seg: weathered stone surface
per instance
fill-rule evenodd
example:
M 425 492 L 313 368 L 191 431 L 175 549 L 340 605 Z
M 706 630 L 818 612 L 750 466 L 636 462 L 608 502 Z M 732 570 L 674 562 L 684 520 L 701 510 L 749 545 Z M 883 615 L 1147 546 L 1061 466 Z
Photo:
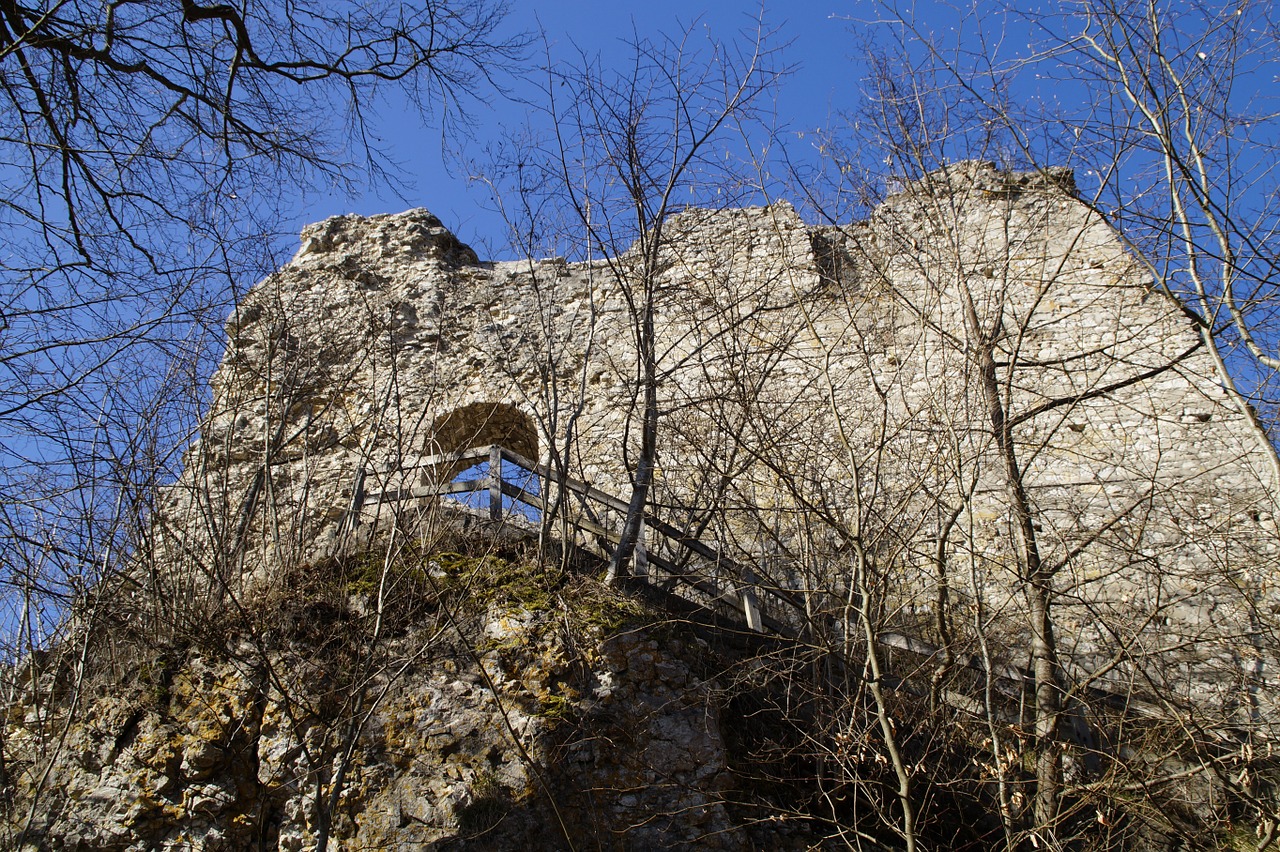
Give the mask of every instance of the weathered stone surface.
M 1003 408 L 1034 515 L 1041 555 L 1051 570 L 1054 627 L 1065 675 L 1172 706 L 1193 706 L 1214 722 L 1275 719 L 1279 555 L 1275 458 L 1250 413 L 1223 390 L 1195 329 L 1176 303 L 1153 287 L 1108 226 L 1073 196 L 1069 174 L 1016 175 L 971 162 L 926 177 L 890 197 L 860 224 L 810 228 L 784 203 L 742 210 L 683 212 L 668 223 L 656 293 L 661 421 L 654 503 L 777 586 L 848 592 L 851 536 L 871 555 L 890 628 L 929 630 L 942 590 L 935 561 L 941 519 L 957 510 L 945 544 L 957 657 L 978 654 L 970 613 L 983 611 L 990 637 L 1014 666 L 1026 665 L 1026 605 L 1005 474 L 974 349 L 990 336 Z M 545 462 L 554 446 L 573 476 L 625 496 L 638 439 L 633 257 L 482 263 L 425 210 L 390 216 L 336 218 L 305 229 L 299 254 L 249 293 L 228 322 L 228 353 L 213 382 L 213 409 L 157 515 L 158 583 L 172 600 L 271 590 L 282 568 L 312 562 L 417 522 L 421 505 L 367 508 L 360 542 L 340 537 L 358 468 L 373 492 L 421 483 L 424 473 L 406 469 L 423 456 L 496 441 Z M 490 647 L 478 666 L 415 667 L 362 730 L 371 756 L 354 771 L 346 836 L 392 845 L 458 842 L 459 819 L 475 828 L 501 812 L 512 837 L 547 816 L 527 813 L 537 782 L 501 739 L 511 729 L 545 767 L 546 698 L 575 654 L 555 644 L 537 615 L 504 610 L 481 625 Z M 88 762 L 51 783 L 96 816 L 56 823 L 66 847 L 126 848 L 150 838 L 235 848 L 235 818 L 269 811 L 282 849 L 308 844 L 308 740 L 259 673 L 193 660 L 175 676 L 173 694 L 187 696 L 181 719 L 144 713 L 127 748 L 79 727 L 71 751 Z M 562 760 L 617 796 L 592 805 L 603 822 L 625 824 L 637 847 L 747 843 L 716 797 L 726 773 L 716 713 L 697 677 L 655 636 L 610 638 L 592 650 L 590 686 L 568 700 L 600 735 L 571 745 Z M 221 695 L 231 704 L 196 708 L 199 694 Z M 300 663 L 296 678 L 323 674 Z
M 330 796 L 344 755 L 350 756 L 331 814 L 332 849 L 555 850 L 578 847 L 746 850 L 768 834 L 755 827 L 750 835 L 728 809 L 723 795 L 732 776 L 715 691 L 706 679 L 710 655 L 694 636 L 643 623 L 612 633 L 587 625 L 566 633 L 560 609 L 529 609 L 507 601 L 468 613 L 464 600 L 454 622 L 432 616 L 378 647 L 365 664 L 376 679 L 361 688 L 343 686 L 342 706 L 329 704 L 339 658 L 370 653 L 352 645 L 331 658 L 308 652 L 308 641 L 236 643 L 218 651 L 190 652 L 167 673 L 168 688 L 98 680 L 62 735 L 60 720 L 41 725 L 36 717 L 9 726 L 6 747 L 17 802 L 38 804 L 25 832 L 20 818 L 4 827 L 20 849 L 176 850 L 315 849 L 318 797 Z M 797 832 L 779 830 L 768 843 L 774 849 L 805 845 Z M 56 743 L 48 777 L 11 767 L 40 767 Z M 632 607 L 597 589 L 598 607 Z
M 1247 612 L 1278 612 L 1275 460 L 1255 421 L 1224 392 L 1193 326 L 1174 302 L 1154 289 L 1107 225 L 1072 196 L 1070 174 L 1018 175 L 970 162 L 927 177 L 886 200 L 867 221 L 840 228 L 806 226 L 789 206 L 682 213 L 669 222 L 657 294 L 661 421 L 655 502 L 680 524 L 712 514 L 706 534 L 783 585 L 804 585 L 803 576 L 839 574 L 840 530 L 858 529 L 890 550 L 898 612 L 926 615 L 937 593 L 929 562 L 940 503 L 964 503 L 953 559 L 978 559 L 978 572 L 950 588 L 951 596 L 984 595 L 990 612 L 1021 610 L 1003 474 L 973 358 L 974 322 L 997 333 L 1000 382 L 1047 563 L 1055 565 L 1059 631 L 1082 672 L 1145 633 L 1158 632 L 1200 676 L 1182 688 L 1227 700 L 1241 682 L 1234 649 L 1254 631 Z M 190 574 L 266 578 L 271 567 L 332 553 L 357 467 L 365 465 L 373 491 L 421 481 L 398 471 L 425 454 L 498 441 L 544 461 L 554 444 L 574 475 L 625 496 L 630 481 L 625 461 L 638 442 L 634 329 L 627 298 L 636 259 L 480 263 L 425 210 L 392 216 L 340 217 L 306 229 L 298 256 L 250 293 L 228 323 L 229 348 L 213 384 L 215 405 L 162 514 L 175 562 L 195 557 Z M 822 531 L 803 521 L 816 507 L 830 514 Z

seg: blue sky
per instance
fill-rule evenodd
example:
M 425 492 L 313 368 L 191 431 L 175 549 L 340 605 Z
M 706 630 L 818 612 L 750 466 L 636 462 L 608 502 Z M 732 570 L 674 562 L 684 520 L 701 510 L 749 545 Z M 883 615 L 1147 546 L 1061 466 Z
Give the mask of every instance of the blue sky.
M 486 187 L 467 180 L 466 170 L 443 155 L 440 129 L 424 126 L 401 105 L 391 101 L 381 107 L 375 131 L 392 157 L 402 164 L 405 180 L 412 186 L 401 195 L 383 186 L 353 198 L 319 191 L 303 201 L 291 229 L 296 232 L 303 224 L 341 213 L 375 214 L 425 206 L 484 257 L 502 256 L 506 248 L 503 224 L 491 208 Z M 827 126 L 834 113 L 856 105 L 860 67 L 857 62 L 858 44 L 849 20 L 858 15 L 857 3 L 820 0 L 800 0 L 764 10 L 765 24 L 777 28 L 774 44 L 789 43 L 784 59 L 797 67 L 779 88 L 775 107 L 778 125 L 803 145 L 797 134 Z M 621 62 L 628 54 L 627 42 L 635 36 L 677 35 L 692 26 L 724 41 L 753 26 L 760 9 L 747 4 L 730 2 L 694 4 L 664 0 L 651 0 L 634 6 L 573 0 L 517 4 L 508 17 L 506 31 L 545 32 L 553 59 L 571 59 L 579 50 L 600 56 L 607 63 L 615 54 Z M 469 157 L 482 157 L 482 146 L 520 124 L 526 109 L 513 99 L 497 97 L 469 112 L 474 123 L 470 139 L 449 139 Z M 528 80 L 511 80 L 512 96 L 532 96 Z M 539 41 L 531 51 L 543 52 Z
M 0 316 L 7 357 L 20 340 L 31 353 L 9 359 L 0 375 L 0 402 L 14 402 L 9 418 L 0 417 L 0 483 L 10 494 L 0 526 L 0 559 L 18 553 L 51 588 L 67 590 L 86 568 L 78 554 L 102 552 L 96 533 L 124 542 L 124 527 L 114 525 L 119 470 L 113 460 L 149 450 L 153 431 L 160 479 L 173 475 L 205 397 L 204 381 L 221 353 L 221 330 L 233 293 L 220 273 L 187 287 L 188 237 L 196 242 L 198 262 L 220 272 L 224 247 L 240 293 L 297 248 L 296 234 L 304 224 L 342 213 L 376 214 L 426 206 L 485 258 L 514 256 L 486 186 L 468 181 L 460 160 L 445 156 L 439 123 L 424 125 L 389 86 L 370 129 L 388 156 L 402 164 L 403 193 L 376 186 L 351 197 L 315 185 L 304 194 L 266 169 L 267 178 L 214 189 L 231 205 L 272 218 L 279 241 L 264 241 L 255 220 L 241 230 L 227 220 L 191 236 L 162 216 L 156 223 L 139 213 L 139 231 L 147 240 L 153 223 L 162 241 L 162 264 L 176 258 L 173 282 L 150 275 L 143 264 L 128 267 L 130 290 L 95 268 L 58 277 L 37 293 L 51 304 L 50 311 L 29 310 L 19 334 Z M 529 51 L 533 62 L 548 49 L 553 61 L 570 60 L 582 51 L 608 64 L 630 58 L 629 40 L 679 34 L 692 27 L 724 42 L 754 26 L 760 9 L 737 3 L 697 6 L 670 0 L 651 0 L 637 7 L 581 1 L 516 3 L 498 36 L 546 32 L 546 47 L 536 38 Z M 831 112 L 854 105 L 858 73 L 851 58 L 857 47 L 846 20 L 848 5 L 805 0 L 764 16 L 767 25 L 780 28 L 773 44 L 791 42 L 784 61 L 798 67 L 777 92 L 776 125 L 798 134 L 825 125 Z M 511 99 L 483 92 L 483 103 L 468 103 L 471 134 L 446 139 L 465 156 L 482 162 L 484 145 L 521 126 L 527 109 L 517 101 L 536 90 L 527 78 L 507 79 Z M 9 138 L 8 160 L 0 163 L 7 195 L 35 205 L 21 139 Z M 15 596 L 5 597 L 4 582 L 15 578 L 11 560 L 0 575 L 0 638 L 13 633 Z M 18 218 L 35 270 L 46 264 L 39 222 Z M 14 291 L 24 259 L 14 264 L 12 238 L 0 269 L 11 277 L 0 284 Z M 155 316 L 164 325 L 116 338 L 113 330 Z M 61 619 L 61 602 L 50 599 L 50 611 L 30 616 L 47 628 Z M 57 172 L 51 169 L 54 230 L 67 225 L 58 219 Z M 165 309 L 173 284 L 185 294 L 181 311 Z M 175 181 L 203 174 L 198 157 L 189 173 L 175 167 Z M 145 510 L 146 483 L 127 489 Z M 46 536 L 61 547 L 54 561 L 40 543 Z M 19 303 L 3 292 L 0 309 Z M 133 346 L 114 354 L 117 338 Z M 106 519 L 94 526 L 83 522 L 90 515 Z M 138 259 L 126 250 L 119 265 Z M 277 205 L 290 213 L 277 221 Z M 350 158 L 335 150 L 334 163 Z M 16 529 L 23 538 L 3 537 Z M 21 293 L 38 292 L 22 283 Z M 146 459 L 136 469 L 148 473 Z

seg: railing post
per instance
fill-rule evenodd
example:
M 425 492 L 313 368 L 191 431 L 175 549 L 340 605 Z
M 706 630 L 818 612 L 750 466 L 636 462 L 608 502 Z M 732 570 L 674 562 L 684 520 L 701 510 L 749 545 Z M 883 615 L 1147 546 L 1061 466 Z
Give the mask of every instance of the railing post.
M 755 588 L 757 578 L 754 572 L 748 568 L 743 571 L 743 584 L 740 592 L 746 621 L 749 629 L 756 632 L 764 632 L 758 601 Z
M 357 469 L 353 485 L 352 496 L 346 516 L 343 520 L 343 527 L 340 531 L 340 536 L 344 537 L 357 531 L 360 515 L 365 499 L 365 489 L 366 469 L 364 464 L 360 464 Z
M 503 463 L 501 446 L 494 445 L 490 448 L 489 461 L 489 511 L 491 520 L 500 521 L 502 517 L 502 467 Z

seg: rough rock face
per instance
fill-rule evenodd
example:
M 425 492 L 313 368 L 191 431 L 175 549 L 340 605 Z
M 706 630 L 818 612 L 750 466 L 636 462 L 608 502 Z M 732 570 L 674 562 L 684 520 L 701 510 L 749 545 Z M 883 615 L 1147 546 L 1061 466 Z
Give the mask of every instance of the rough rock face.
M 542 576 L 492 574 L 494 561 L 431 562 L 442 581 L 495 583 L 488 604 L 457 593 L 431 600 L 430 605 L 372 651 L 358 594 L 337 608 L 321 606 L 319 597 L 275 602 L 264 616 L 279 628 L 231 639 L 222 649 L 190 649 L 168 658 L 136 648 L 138 667 L 124 686 L 105 680 L 88 691 L 59 744 L 65 704 L 51 715 L 28 707 L 26 718 L 11 721 L 6 748 L 11 768 L 55 747 L 60 754 L 45 777 L 18 773 L 17 800 L 28 806 L 40 786 L 35 817 L 23 832 L 24 810 L 9 824 L 7 837 L 21 849 L 174 850 L 315 849 L 323 813 L 338 849 L 555 850 L 577 848 L 706 849 L 788 848 L 803 841 L 794 831 L 747 829 L 725 803 L 733 782 L 707 644 L 688 631 L 650 624 L 635 603 L 585 581 L 563 591 L 577 603 L 555 606 Z M 523 591 L 503 593 L 504 579 Z
M 1204 727 L 1217 759 L 1236 742 L 1215 732 L 1242 725 L 1262 743 L 1280 720 L 1276 675 L 1280 602 L 1276 456 L 1249 410 L 1218 384 L 1210 356 L 1179 305 L 1152 285 L 1107 224 L 1074 197 L 1069 174 L 1020 175 L 966 162 L 907 184 L 860 223 L 810 228 L 789 206 L 681 213 L 668 222 L 654 279 L 641 283 L 634 251 L 599 260 L 482 263 L 428 212 L 332 219 L 305 229 L 299 254 L 249 293 L 227 323 L 227 355 L 212 382 L 214 403 L 179 481 L 159 501 L 152 561 L 131 578 L 148 630 L 184 650 L 138 682 L 141 695 L 105 696 L 66 730 L 65 759 L 14 777 L 62 807 L 36 813 L 30 842 L 68 848 L 245 848 L 246 843 L 304 849 L 329 826 L 350 847 L 557 848 L 565 831 L 626 848 L 759 846 L 724 794 L 734 784 L 719 706 L 689 642 L 652 632 L 589 635 L 552 622 L 548 605 L 481 608 L 463 642 L 439 616 L 379 644 L 379 662 L 326 635 L 208 652 L 180 642 L 186 624 L 295 589 L 296 571 L 429 531 L 438 507 L 428 501 L 366 504 L 355 533 L 347 513 L 358 481 L 371 493 L 453 478 L 457 468 L 415 469 L 423 457 L 498 442 L 540 462 L 562 459 L 569 475 L 625 497 L 639 434 L 634 298 L 642 283 L 655 294 L 660 435 L 652 507 L 755 572 L 761 584 L 802 592 L 807 629 L 845 647 L 862 640 L 851 601 L 874 595 L 881 630 L 945 645 L 954 661 L 995 657 L 1001 672 L 1028 670 L 1032 634 L 1054 643 L 1054 665 L 1072 694 L 1057 722 L 1097 688 L 1111 696 L 1086 708 L 1100 718 L 1126 702 Z M 1022 753 L 964 757 L 962 764 L 1015 776 L 1045 744 L 1028 743 L 1024 716 L 1011 739 Z M 36 714 L 14 723 L 7 752 L 30 753 L 57 739 L 57 720 Z M 840 730 L 822 744 L 856 785 L 865 748 Z M 319 624 L 368 623 L 368 608 L 342 599 Z M 1019 714 L 1032 704 L 1027 679 L 1006 677 L 1004 698 Z M 1115 759 L 1111 770 L 1145 790 L 1141 760 Z M 1188 778 L 1173 748 L 1149 765 Z M 1249 778 L 1234 757 L 1221 757 L 1222 777 Z M 982 706 L 972 682 L 956 706 Z M 896 674 L 919 674 L 919 653 Z M 1029 618 L 1037 594 L 1044 619 Z

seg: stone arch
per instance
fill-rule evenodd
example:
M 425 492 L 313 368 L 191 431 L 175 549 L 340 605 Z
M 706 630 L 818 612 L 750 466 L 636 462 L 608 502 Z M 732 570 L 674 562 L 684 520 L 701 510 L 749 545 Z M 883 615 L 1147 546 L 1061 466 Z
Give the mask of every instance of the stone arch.
M 516 406 L 507 403 L 477 402 L 454 409 L 436 418 L 432 424 L 427 451 L 432 454 L 449 453 L 497 444 L 535 461 L 538 457 L 538 439 L 534 421 Z M 473 480 L 488 477 L 490 460 L 486 459 L 463 461 L 435 470 L 441 481 Z M 541 490 L 537 475 L 532 471 L 519 472 L 508 465 L 502 468 L 502 479 L 537 495 Z M 501 501 L 504 511 L 517 513 L 534 522 L 538 521 L 541 513 L 531 505 L 503 495 Z M 485 491 L 466 491 L 448 497 L 474 509 L 483 509 L 490 498 Z
M 431 425 L 428 453 L 448 453 L 486 445 L 499 444 L 534 461 L 538 459 L 539 441 L 533 420 L 516 406 L 508 403 L 478 402 L 459 407 L 437 417 Z M 465 463 L 448 473 L 450 479 L 466 467 Z

